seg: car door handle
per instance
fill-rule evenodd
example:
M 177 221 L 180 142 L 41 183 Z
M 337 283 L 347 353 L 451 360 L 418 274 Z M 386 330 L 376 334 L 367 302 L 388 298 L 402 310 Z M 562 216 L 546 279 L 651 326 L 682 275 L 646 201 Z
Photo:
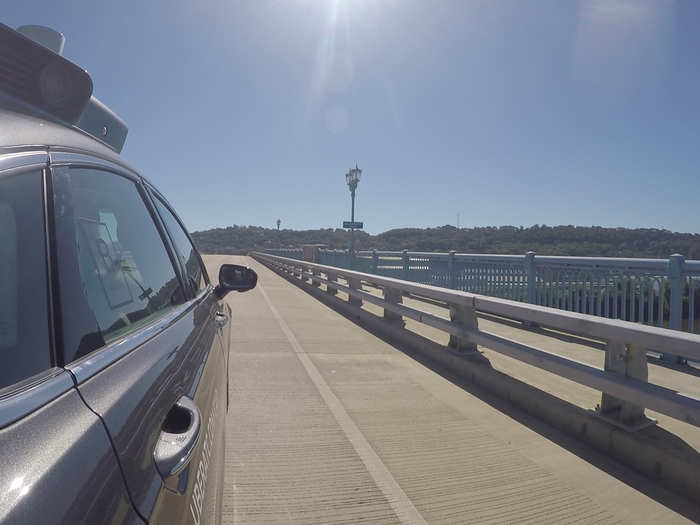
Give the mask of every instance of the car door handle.
M 215 320 L 218 326 L 221 327 L 225 326 L 228 321 L 228 316 L 225 314 L 221 312 L 216 312 L 215 316 Z
M 193 400 L 183 395 L 168 413 L 162 425 L 160 434 L 153 453 L 154 461 L 159 472 L 164 479 L 176 476 L 188 465 L 199 440 L 201 424 L 200 412 Z

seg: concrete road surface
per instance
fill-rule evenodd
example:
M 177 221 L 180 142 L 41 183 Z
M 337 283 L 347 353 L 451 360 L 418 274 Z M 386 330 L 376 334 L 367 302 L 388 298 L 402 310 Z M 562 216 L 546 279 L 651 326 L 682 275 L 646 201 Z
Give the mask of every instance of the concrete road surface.
M 618 464 L 536 424 L 528 424 L 527 416 L 510 418 L 485 396 L 471 394 L 365 331 L 250 258 L 231 256 L 206 256 L 209 273 L 215 280 L 221 262 L 248 264 L 259 273 L 259 287 L 244 294 L 230 293 L 227 299 L 233 310 L 230 358 L 231 405 L 227 419 L 226 479 L 223 522 L 239 524 L 289 523 L 301 524 L 340 523 L 455 523 L 686 523 L 697 509 L 684 500 L 666 492 Z

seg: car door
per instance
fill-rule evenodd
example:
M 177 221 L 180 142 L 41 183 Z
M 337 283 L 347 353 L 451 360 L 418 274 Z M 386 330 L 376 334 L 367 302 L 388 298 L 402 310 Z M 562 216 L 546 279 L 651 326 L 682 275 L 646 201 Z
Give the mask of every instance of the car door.
M 63 369 L 54 344 L 54 310 L 51 303 L 53 275 L 46 234 L 47 219 L 45 195 L 47 153 L 42 152 L 0 156 L 0 362 L 0 484 L 3 488 L 0 497 L 0 523 L 44 524 L 143 523 L 133 509 L 108 436 L 99 418 L 83 402 L 68 371 Z
M 177 513 L 177 497 L 169 492 L 164 492 L 156 505 L 155 518 L 158 523 L 218 523 L 221 517 L 223 498 L 225 442 L 224 422 L 228 405 L 228 344 L 224 345 L 224 331 L 228 335 L 230 311 L 223 302 L 217 299 L 212 290 L 205 266 L 183 224 L 162 195 L 149 185 L 148 192 L 157 214 L 170 238 L 175 253 L 192 294 L 197 297 L 206 294 L 207 298 L 203 306 L 208 324 L 213 322 L 221 354 L 221 359 L 210 358 L 204 376 L 212 378 L 202 382 L 202 388 L 198 394 L 204 398 L 210 395 L 215 399 L 213 403 L 204 437 L 205 443 L 204 457 L 198 461 L 192 472 L 196 479 L 191 501 L 188 506 L 189 514 L 183 517 Z M 218 385 L 213 392 L 206 390 L 214 384 Z M 210 315 L 212 306 L 215 310 L 214 317 Z
M 219 416 L 225 402 L 225 380 L 221 343 L 217 335 L 217 301 L 204 275 L 205 288 L 194 290 L 169 237 L 138 176 L 108 162 L 71 154 L 52 154 L 52 176 L 55 217 L 55 239 L 59 280 L 62 331 L 59 344 L 84 401 L 103 421 L 113 443 L 135 509 L 145 519 L 155 523 L 210 522 L 218 516 L 210 508 L 217 487 L 211 481 L 215 460 L 223 451 L 223 420 Z

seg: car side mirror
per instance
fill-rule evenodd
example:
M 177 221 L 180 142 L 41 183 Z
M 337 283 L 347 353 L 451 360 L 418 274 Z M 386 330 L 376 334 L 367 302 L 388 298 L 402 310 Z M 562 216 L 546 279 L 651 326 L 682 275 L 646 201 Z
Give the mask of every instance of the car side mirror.
M 228 292 L 233 291 L 244 292 L 254 288 L 257 283 L 257 273 L 253 270 L 245 266 L 232 264 L 222 264 L 219 270 L 219 282 L 214 291 L 216 295 L 219 299 L 223 298 Z

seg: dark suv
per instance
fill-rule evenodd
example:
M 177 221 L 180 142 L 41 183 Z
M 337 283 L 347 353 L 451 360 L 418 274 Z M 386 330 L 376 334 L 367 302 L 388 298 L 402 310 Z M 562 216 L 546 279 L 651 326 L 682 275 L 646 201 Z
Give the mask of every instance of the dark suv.
M 0 523 L 216 523 L 220 520 L 223 485 L 224 420 L 228 405 L 228 356 L 230 308 L 222 300 L 227 291 L 253 289 L 258 278 L 252 270 L 234 265 L 222 265 L 217 286 L 213 286 L 184 226 L 161 193 L 118 156 L 128 132 L 123 122 L 92 95 L 92 82 L 85 72 L 61 56 L 62 35 L 33 25 L 15 31 L 0 24 L 0 359 Z

